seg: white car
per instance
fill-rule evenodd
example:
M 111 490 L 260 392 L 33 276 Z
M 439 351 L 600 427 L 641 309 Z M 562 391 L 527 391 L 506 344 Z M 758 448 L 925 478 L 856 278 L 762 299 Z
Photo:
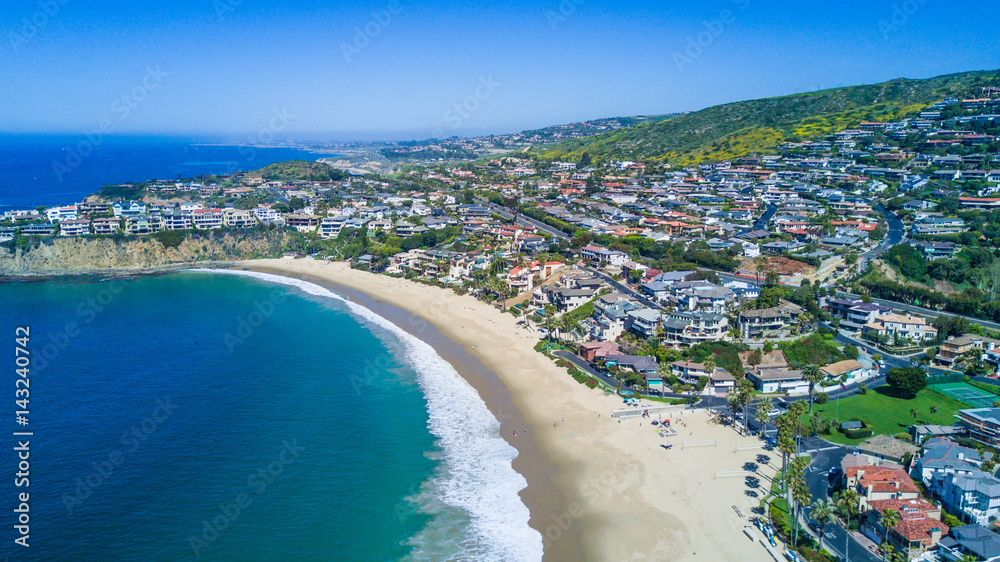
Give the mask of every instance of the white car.
M 782 410 L 775 408 L 768 412 L 768 416 L 771 417 L 777 416 L 781 414 Z

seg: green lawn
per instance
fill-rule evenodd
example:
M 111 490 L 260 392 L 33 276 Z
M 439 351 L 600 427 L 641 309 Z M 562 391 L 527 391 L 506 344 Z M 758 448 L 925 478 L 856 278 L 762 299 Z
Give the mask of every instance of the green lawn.
M 927 389 L 923 390 L 911 399 L 900 398 L 892 395 L 886 386 L 871 390 L 865 395 L 857 395 L 837 401 L 831 401 L 823 405 L 814 405 L 814 411 L 831 420 L 837 415 L 839 401 L 839 419 L 844 422 L 856 416 L 872 426 L 876 435 L 881 434 L 892 435 L 907 431 L 907 427 L 914 424 L 931 424 L 952 425 L 956 419 L 952 416 L 959 410 L 969 408 L 965 404 Z M 865 439 L 849 439 L 834 429 L 831 434 L 822 436 L 835 443 L 854 445 Z M 912 408 L 918 411 L 915 419 L 911 413 Z M 938 412 L 931 414 L 931 407 L 936 407 Z

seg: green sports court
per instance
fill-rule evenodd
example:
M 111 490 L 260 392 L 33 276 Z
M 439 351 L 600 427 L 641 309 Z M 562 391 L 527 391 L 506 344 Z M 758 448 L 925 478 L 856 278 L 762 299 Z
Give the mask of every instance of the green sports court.
M 928 385 L 930 389 L 946 395 L 971 406 L 982 408 L 987 408 L 992 407 L 995 401 L 1000 401 L 1000 396 L 995 395 L 974 386 L 961 382 Z

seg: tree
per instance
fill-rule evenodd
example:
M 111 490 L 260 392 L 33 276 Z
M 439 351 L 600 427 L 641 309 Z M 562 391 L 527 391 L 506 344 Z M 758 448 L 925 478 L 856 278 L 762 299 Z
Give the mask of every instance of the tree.
M 857 360 L 859 356 L 859 352 L 858 347 L 852 344 L 848 344 L 843 347 L 843 352 L 846 357 L 851 360 Z
M 825 534 L 826 525 L 835 521 L 835 510 L 834 506 L 824 499 L 818 499 L 813 504 L 810 514 L 813 519 L 818 524 L 819 546 L 819 550 L 823 551 L 823 542 Z
M 778 285 L 780 281 L 780 274 L 775 270 L 771 270 L 766 273 L 765 278 L 766 284 L 772 286 Z
M 859 508 L 859 498 L 857 492 L 851 488 L 840 492 L 836 497 L 836 508 L 838 513 L 844 520 L 845 530 L 849 530 L 850 520 L 857 512 Z M 844 551 L 848 553 L 848 541 L 851 533 L 845 532 L 845 544 Z
M 791 496 L 793 509 L 793 522 L 794 530 L 793 545 L 797 545 L 801 510 L 813 500 L 806 484 L 805 475 L 805 469 L 809 462 L 808 458 L 802 457 L 796 457 L 793 462 L 793 471 Z
M 899 523 L 901 519 L 900 514 L 896 511 L 892 509 L 888 509 L 881 514 L 881 523 L 884 528 L 883 543 L 886 546 L 889 531 Z M 886 551 L 885 546 L 883 546 L 883 561 L 886 561 Z
M 746 420 L 746 409 L 755 396 L 756 392 L 752 382 L 748 379 L 744 377 L 739 380 L 736 386 L 737 396 L 744 413 L 744 420 Z
M 886 380 L 887 384 L 895 390 L 901 396 L 912 398 L 927 386 L 927 377 L 924 371 L 918 368 L 913 367 L 892 368 L 887 372 Z
M 760 349 L 756 349 L 749 353 L 747 363 L 751 366 L 756 366 L 761 364 L 762 360 L 762 353 Z
M 757 276 L 757 283 L 760 284 L 761 272 L 765 269 L 769 262 L 769 257 L 761 255 L 754 258 L 755 269 Z
M 815 385 L 823 380 L 823 375 L 818 366 L 811 364 L 805 366 L 802 371 L 802 378 L 809 383 L 809 413 L 812 413 L 814 395 Z
M 757 421 L 760 426 L 760 434 L 762 437 L 766 425 L 770 420 L 769 412 L 773 407 L 770 398 L 762 398 L 757 404 L 757 408 L 755 417 L 755 421 Z

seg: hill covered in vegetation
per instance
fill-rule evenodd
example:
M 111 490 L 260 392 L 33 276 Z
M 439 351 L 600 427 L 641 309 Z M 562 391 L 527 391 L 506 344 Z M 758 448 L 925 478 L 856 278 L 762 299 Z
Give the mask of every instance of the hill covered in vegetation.
M 614 159 L 641 161 L 666 161 L 680 166 L 737 157 L 772 149 L 784 142 L 798 142 L 820 138 L 862 122 L 895 120 L 912 115 L 928 104 L 949 96 L 961 97 L 978 94 L 983 86 L 1000 84 L 1000 71 L 979 71 L 955 74 L 920 80 L 898 79 L 878 84 L 848 87 L 724 104 L 648 124 L 641 124 L 616 131 L 537 147 L 533 150 L 543 158 L 579 161 L 585 153 L 598 162 Z
M 296 180 L 319 181 L 339 181 L 348 177 L 348 174 L 326 163 L 302 160 L 293 160 L 273 164 L 249 174 L 251 176 L 259 176 L 268 181 L 292 181 Z

